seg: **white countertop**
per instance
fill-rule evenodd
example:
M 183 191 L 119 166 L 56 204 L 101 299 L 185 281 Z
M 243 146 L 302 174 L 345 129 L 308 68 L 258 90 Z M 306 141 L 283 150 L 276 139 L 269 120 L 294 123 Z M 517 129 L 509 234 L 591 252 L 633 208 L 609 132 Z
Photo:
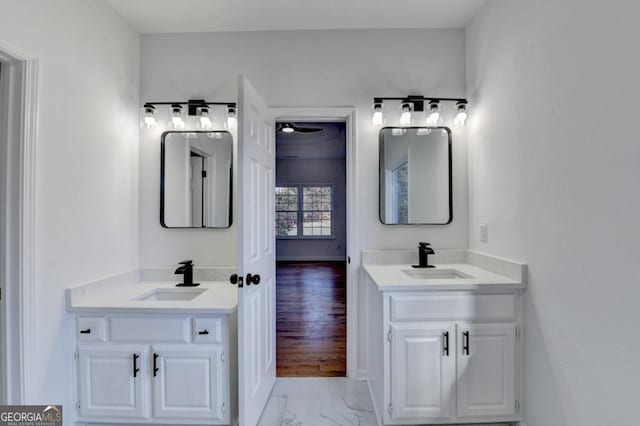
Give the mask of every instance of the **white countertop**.
M 223 281 L 202 281 L 199 287 L 188 287 L 176 288 L 176 281 L 145 281 L 131 280 L 126 282 L 88 285 L 67 289 L 67 309 L 71 312 L 93 313 L 98 312 L 121 313 L 164 313 L 187 314 L 223 314 L 235 312 L 237 308 L 237 287 Z M 135 300 L 155 289 L 203 289 L 203 293 L 188 301 L 144 300 Z
M 422 291 L 468 291 L 473 290 L 496 291 L 504 290 L 509 291 L 524 289 L 527 285 L 521 280 L 514 280 L 470 264 L 462 263 L 452 263 L 450 264 L 436 264 L 436 268 L 426 269 L 415 269 L 409 264 L 364 264 L 363 268 L 381 291 L 388 291 L 392 290 L 403 291 L 409 290 Z M 402 271 L 422 271 L 454 270 L 459 271 L 471 278 L 450 278 L 446 279 L 436 278 L 411 278 Z

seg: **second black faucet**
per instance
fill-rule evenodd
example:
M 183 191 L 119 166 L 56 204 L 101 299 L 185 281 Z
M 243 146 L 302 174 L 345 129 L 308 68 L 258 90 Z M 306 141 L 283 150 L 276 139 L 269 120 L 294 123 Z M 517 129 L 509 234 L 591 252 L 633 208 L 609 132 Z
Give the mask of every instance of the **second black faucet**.
M 177 287 L 195 287 L 200 285 L 200 283 L 193 283 L 193 268 L 194 266 L 192 260 L 186 260 L 178 264 L 183 265 L 176 268 L 175 274 L 183 274 L 183 282 L 175 285 Z

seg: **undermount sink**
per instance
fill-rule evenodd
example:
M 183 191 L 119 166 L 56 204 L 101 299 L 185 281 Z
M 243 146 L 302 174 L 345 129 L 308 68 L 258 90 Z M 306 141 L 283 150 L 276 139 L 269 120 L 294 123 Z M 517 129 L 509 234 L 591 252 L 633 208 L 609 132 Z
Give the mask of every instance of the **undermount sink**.
M 436 280 L 447 279 L 467 279 L 474 278 L 469 275 L 454 269 L 413 269 L 409 270 L 403 270 L 402 272 L 410 278 L 415 279 L 432 279 Z
M 137 301 L 188 301 L 192 300 L 203 293 L 207 289 L 195 289 L 173 288 L 157 288 L 134 299 Z

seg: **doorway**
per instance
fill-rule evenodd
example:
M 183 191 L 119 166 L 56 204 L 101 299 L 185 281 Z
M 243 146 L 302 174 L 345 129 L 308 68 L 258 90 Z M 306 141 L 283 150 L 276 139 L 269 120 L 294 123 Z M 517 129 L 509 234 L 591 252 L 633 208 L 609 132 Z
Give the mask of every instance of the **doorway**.
M 347 375 L 347 199 L 346 195 L 347 171 L 347 127 L 345 121 L 281 121 L 276 124 L 276 204 L 275 208 L 276 244 L 276 367 L 278 377 L 343 377 Z

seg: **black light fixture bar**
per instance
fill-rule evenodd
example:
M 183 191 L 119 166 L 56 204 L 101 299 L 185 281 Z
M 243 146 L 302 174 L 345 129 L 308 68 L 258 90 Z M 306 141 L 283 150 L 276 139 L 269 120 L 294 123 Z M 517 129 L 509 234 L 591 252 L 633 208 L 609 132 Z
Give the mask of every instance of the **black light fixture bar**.
M 172 101 L 150 102 L 146 102 L 143 107 L 151 107 L 161 105 L 167 105 L 171 106 L 176 105 L 184 105 L 188 106 L 188 115 L 192 116 L 197 114 L 197 107 L 208 106 L 221 105 L 226 106 L 232 108 L 236 108 L 237 105 L 236 102 L 212 102 L 199 99 L 191 99 L 187 101 Z
M 374 97 L 374 105 L 377 104 L 382 103 L 385 101 L 400 101 L 404 103 L 409 103 L 413 104 L 413 111 L 419 112 L 424 111 L 424 106 L 425 102 L 429 103 L 434 102 L 450 102 L 463 103 L 468 104 L 467 100 L 463 98 L 447 98 L 431 97 L 427 97 L 420 95 L 409 95 L 405 97 Z

